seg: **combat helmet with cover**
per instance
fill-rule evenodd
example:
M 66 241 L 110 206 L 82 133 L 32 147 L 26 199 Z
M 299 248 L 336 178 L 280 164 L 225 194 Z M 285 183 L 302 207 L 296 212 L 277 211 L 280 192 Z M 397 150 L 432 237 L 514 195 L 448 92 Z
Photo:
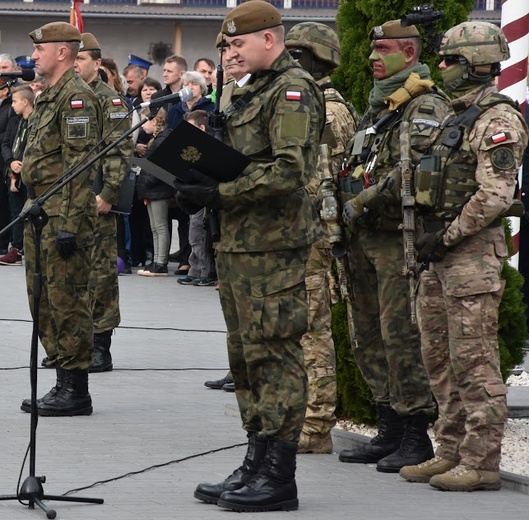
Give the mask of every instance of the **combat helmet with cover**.
M 491 23 L 478 21 L 473 21 L 462 23 L 448 30 L 443 36 L 440 47 L 439 54 L 445 58 L 445 63 L 449 64 L 447 57 L 457 57 L 462 70 L 459 77 L 453 77 L 449 83 L 444 85 L 450 90 L 454 90 L 467 80 L 479 83 L 488 82 L 492 77 L 500 75 L 500 62 L 509 59 L 510 55 L 508 43 L 503 31 L 497 26 Z
M 311 51 L 314 57 L 318 60 L 331 65 L 333 69 L 340 65 L 341 54 L 338 36 L 334 30 L 328 26 L 321 23 L 308 21 L 297 24 L 290 29 L 285 39 L 285 45 L 287 49 L 307 49 Z

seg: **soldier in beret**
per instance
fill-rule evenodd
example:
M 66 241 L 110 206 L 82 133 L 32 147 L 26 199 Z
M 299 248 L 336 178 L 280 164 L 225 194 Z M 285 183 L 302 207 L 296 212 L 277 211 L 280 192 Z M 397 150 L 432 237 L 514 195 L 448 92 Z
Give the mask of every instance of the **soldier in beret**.
M 284 29 L 279 11 L 269 3 L 259 0 L 251 0 L 233 9 L 224 20 L 222 30 L 229 45 L 225 52 L 226 64 L 234 59 L 242 73 L 252 74 L 245 86 L 233 89 L 232 102 L 226 109 L 226 142 L 250 158 L 249 166 L 234 181 L 204 185 L 180 185 L 178 199 L 218 211 L 221 235 L 216 245 L 220 296 L 228 331 L 228 354 L 243 425 L 248 437 L 248 450 L 242 466 L 220 484 L 199 484 L 195 492 L 195 498 L 236 511 L 292 510 L 298 507 L 295 473 L 297 445 L 304 420 L 307 400 L 307 379 L 300 340 L 307 327 L 307 302 L 304 282 L 305 268 L 311 244 L 322 235 L 317 214 L 305 189 L 316 166 L 318 146 L 325 119 L 324 94 L 309 74 L 294 61 L 284 47 Z
M 94 339 L 94 365 L 90 368 L 91 373 L 109 371 L 113 368 L 110 350 L 112 332 L 120 323 L 118 274 L 116 269 L 117 247 L 117 227 L 116 214 L 111 212 L 112 206 L 117 204 L 121 185 L 130 168 L 125 158 L 133 156 L 132 143 L 131 139 L 125 139 L 107 153 L 100 164 L 97 181 L 94 186 L 98 208 L 98 218 L 96 224 L 94 253 L 90 287 L 93 304 Z M 120 96 L 100 78 L 101 52 L 100 44 L 91 33 L 83 33 L 79 52 L 75 61 L 75 70 L 94 92 L 99 100 L 103 113 L 103 135 L 107 137 L 104 143 L 105 147 L 111 144 L 119 138 L 129 129 L 131 124 L 126 100 Z
M 378 472 L 398 472 L 403 465 L 420 463 L 429 459 L 433 453 L 427 429 L 435 409 L 421 355 L 419 333 L 416 325 L 411 321 L 409 282 L 404 273 L 403 215 L 401 191 L 403 159 L 410 155 L 412 165 L 417 164 L 428 145 L 430 136 L 440 125 L 447 111 L 447 97 L 435 88 L 427 66 L 419 62 L 421 43 L 416 26 L 402 27 L 398 19 L 373 28 L 370 33 L 372 51 L 369 59 L 373 68 L 374 85 L 369 95 L 369 105 L 357 131 L 349 160 L 351 184 L 356 187 L 344 207 L 344 222 L 352 229 L 351 256 L 352 283 L 354 292 L 353 313 L 358 345 L 353 350 L 356 361 L 372 393 L 376 405 L 379 422 L 378 434 L 367 445 L 340 452 L 340 461 L 351 463 L 376 463 Z
M 88 388 L 88 371 L 93 362 L 92 316 L 89 293 L 89 282 L 97 205 L 92 188 L 98 165 L 94 164 L 45 201 L 43 209 L 50 218 L 43 229 L 40 250 L 40 268 L 42 275 L 42 289 L 40 303 L 39 338 L 46 351 L 49 365 L 56 366 L 57 384 L 38 401 L 38 414 L 49 416 L 91 415 L 92 403 Z M 52 22 L 32 31 L 30 36 L 34 44 L 34 51 L 31 57 L 35 62 L 36 72 L 47 80 L 49 87 L 39 95 L 28 128 L 28 140 L 22 166 L 22 181 L 27 186 L 29 203 L 44 194 L 67 173 L 80 166 L 80 160 L 99 142 L 101 135 L 101 111 L 98 100 L 88 86 L 74 71 L 74 63 L 82 37 L 78 30 L 68 23 Z M 30 306 L 33 311 L 33 278 L 36 267 L 36 252 L 31 223 L 27 221 L 24 238 L 26 274 Z M 22 405 L 23 410 L 29 410 L 29 403 L 27 399 Z

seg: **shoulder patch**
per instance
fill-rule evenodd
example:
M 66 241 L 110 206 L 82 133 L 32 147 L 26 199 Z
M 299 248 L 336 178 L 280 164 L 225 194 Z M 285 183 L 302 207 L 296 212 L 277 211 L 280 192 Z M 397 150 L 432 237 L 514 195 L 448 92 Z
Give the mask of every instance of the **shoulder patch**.
M 301 91 L 293 90 L 287 90 L 285 96 L 286 100 L 293 101 L 300 101 L 302 96 Z
M 510 147 L 504 146 L 494 149 L 491 155 L 491 160 L 493 167 L 499 170 L 509 170 L 515 167 L 516 162 L 513 150 Z
M 112 102 L 113 106 L 122 106 L 122 102 L 121 99 L 117 98 L 114 98 L 113 100 L 112 98 Z
M 500 144 L 506 142 L 512 142 L 511 135 L 509 132 L 499 131 L 498 132 L 494 134 L 485 140 L 485 144 L 489 147 Z
M 418 112 L 421 113 L 429 114 L 433 114 L 435 110 L 435 108 L 433 105 L 429 104 L 421 104 L 418 109 Z
M 83 108 L 84 104 L 82 99 L 77 99 L 79 100 L 71 100 L 70 105 L 71 109 L 78 109 Z

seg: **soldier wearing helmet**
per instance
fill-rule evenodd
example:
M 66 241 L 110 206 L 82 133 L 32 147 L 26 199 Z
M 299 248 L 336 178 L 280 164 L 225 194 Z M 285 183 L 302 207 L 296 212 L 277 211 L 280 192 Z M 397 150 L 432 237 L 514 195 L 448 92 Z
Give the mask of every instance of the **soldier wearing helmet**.
M 447 31 L 441 43 L 441 67 L 444 83 L 454 98 L 451 107 L 453 112 L 436 132 L 415 176 L 416 200 L 420 212 L 419 231 L 422 235 L 417 241 L 418 258 L 426 267 L 420 278 L 419 309 L 423 358 L 439 408 L 439 418 L 436 424 L 437 451 L 435 457 L 422 465 L 402 468 L 401 476 L 412 482 L 428 482 L 434 487 L 450 491 L 496 490 L 501 488 L 499 469 L 504 424 L 507 418 L 506 391 L 500 371 L 497 336 L 498 328 L 498 310 L 504 286 L 501 276 L 503 264 L 508 254 L 501 217 L 508 214 L 515 194 L 517 175 L 528 140 L 526 125 L 514 101 L 498 93 L 494 79 L 500 72 L 499 62 L 509 59 L 508 45 L 502 30 L 487 22 L 465 22 Z
M 356 361 L 374 397 L 379 420 L 378 434 L 367 445 L 340 452 L 340 461 L 351 463 L 376 463 L 378 472 L 397 472 L 405 465 L 418 464 L 433 457 L 433 450 L 427 431 L 434 409 L 427 375 L 422 361 L 418 329 L 411 319 L 410 310 L 412 306 L 408 281 L 403 274 L 404 254 L 402 197 L 401 192 L 403 158 L 410 157 L 412 166 L 416 165 L 429 144 L 431 135 L 446 116 L 448 99 L 434 87 L 428 66 L 420 63 L 421 41 L 416 26 L 402 27 L 399 20 L 393 20 L 371 29 L 372 51 L 369 57 L 372 65 L 374 82 L 369 97 L 369 106 L 356 133 L 348 162 L 351 169 L 351 199 L 344 206 L 344 220 L 351 229 L 351 275 L 354 294 L 353 311 L 357 345 L 353 350 Z
M 308 329 L 301 341 L 308 378 L 308 405 L 298 447 L 298 453 L 332 453 L 331 430 L 337 421 L 334 412 L 336 404 L 336 362 L 334 345 L 331 332 L 331 297 L 329 281 L 333 279 L 333 257 L 331 253 L 333 226 L 322 220 L 326 236 L 313 245 L 310 253 L 305 280 L 309 307 L 309 320 Z M 322 142 L 327 144 L 331 155 L 330 164 L 335 182 L 343 164 L 346 146 L 357 126 L 350 107 L 333 85 L 329 76 L 340 63 L 340 46 L 337 33 L 325 24 L 314 22 L 303 22 L 292 27 L 285 39 L 285 46 L 290 53 L 315 79 L 325 95 L 326 115 L 326 125 Z M 320 185 L 327 172 L 321 171 L 322 161 L 306 189 L 316 202 Z

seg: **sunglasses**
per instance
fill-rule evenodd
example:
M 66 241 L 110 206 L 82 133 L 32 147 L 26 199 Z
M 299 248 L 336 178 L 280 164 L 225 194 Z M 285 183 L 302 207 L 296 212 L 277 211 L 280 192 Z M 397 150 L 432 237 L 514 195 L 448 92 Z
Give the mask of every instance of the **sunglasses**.
M 456 55 L 444 55 L 443 58 L 444 61 L 447 66 L 451 66 L 460 63 L 460 56 Z

